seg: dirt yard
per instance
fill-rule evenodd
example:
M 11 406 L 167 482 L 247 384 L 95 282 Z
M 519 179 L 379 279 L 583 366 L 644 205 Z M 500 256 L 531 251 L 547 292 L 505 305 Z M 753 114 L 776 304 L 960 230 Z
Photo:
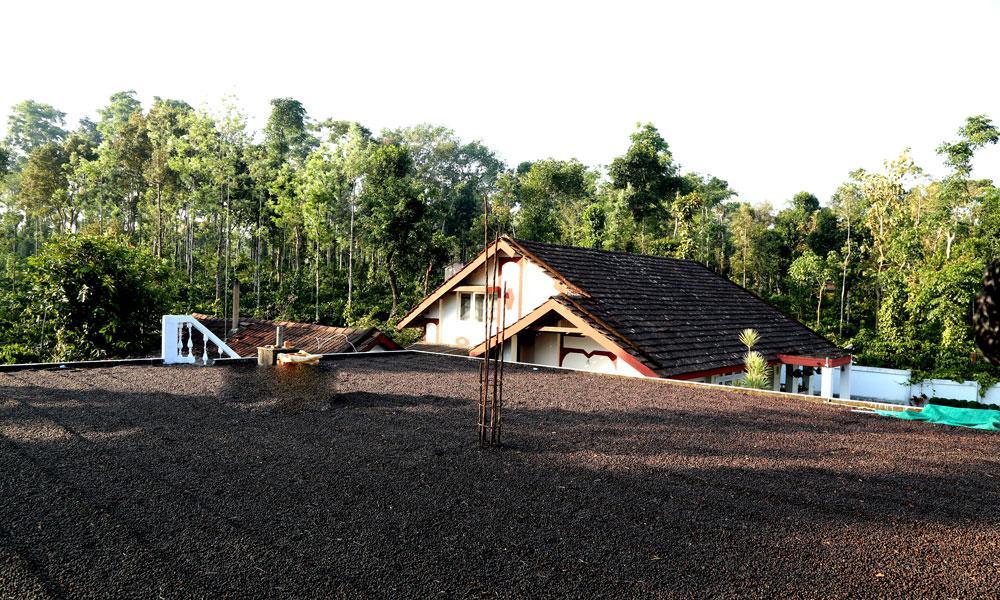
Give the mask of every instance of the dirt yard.
M 701 387 L 525 368 L 507 371 L 505 448 L 485 451 L 476 447 L 476 363 L 461 358 L 406 354 L 326 362 L 318 369 L 281 372 L 250 367 L 121 367 L 85 370 L 0 373 L 0 597 L 292 597 L 647 596 L 690 597 L 996 597 L 1000 584 L 1000 436 L 992 433 L 886 419 L 819 404 Z

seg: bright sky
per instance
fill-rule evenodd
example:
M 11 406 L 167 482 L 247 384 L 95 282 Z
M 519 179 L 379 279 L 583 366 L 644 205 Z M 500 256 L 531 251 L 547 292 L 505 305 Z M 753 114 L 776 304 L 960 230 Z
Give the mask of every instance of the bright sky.
M 576 158 L 590 165 L 606 164 L 625 149 L 636 121 L 651 121 L 660 129 L 683 168 L 724 177 L 747 201 L 780 203 L 801 189 L 811 190 L 825 201 L 854 167 L 875 168 L 910 145 L 918 162 L 934 175 L 944 171 L 933 148 L 953 134 L 969 114 L 986 113 L 1000 122 L 1000 82 L 994 33 L 1000 23 L 1000 3 L 984 1 L 880 2 L 636 2 L 476 1 L 227 2 L 211 0 L 48 2 L 10 2 L 0 9 L 0 35 L 4 48 L 0 109 L 30 97 L 66 111 L 72 124 L 105 103 L 112 91 L 135 89 L 147 104 L 155 95 L 183 99 L 197 106 L 217 107 L 225 94 L 235 94 L 256 128 L 264 123 L 271 97 L 291 96 L 303 101 L 312 117 L 357 120 L 373 129 L 427 122 L 449 125 L 464 139 L 481 139 L 510 164 L 543 157 Z M 982 153 L 976 175 L 1000 180 L 1000 149 Z

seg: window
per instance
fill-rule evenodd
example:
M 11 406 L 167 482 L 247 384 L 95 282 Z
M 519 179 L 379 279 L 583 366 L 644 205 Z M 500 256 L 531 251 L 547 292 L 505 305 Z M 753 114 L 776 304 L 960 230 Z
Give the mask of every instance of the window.
M 460 320 L 465 321 L 475 321 L 482 322 L 484 319 L 484 313 L 485 295 L 477 293 L 460 293 Z

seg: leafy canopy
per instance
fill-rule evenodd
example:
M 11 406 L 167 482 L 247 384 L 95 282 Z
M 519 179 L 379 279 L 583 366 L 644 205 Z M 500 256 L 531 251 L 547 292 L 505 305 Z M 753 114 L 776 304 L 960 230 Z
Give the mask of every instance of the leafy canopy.
M 172 308 L 174 293 L 169 269 L 146 250 L 131 246 L 124 238 L 76 234 L 53 238 L 38 254 L 30 259 L 32 293 L 36 297 L 32 309 L 34 320 L 45 331 L 44 342 L 52 344 L 51 355 L 57 360 L 77 360 L 132 356 L 147 356 L 154 352 L 159 338 L 160 318 Z

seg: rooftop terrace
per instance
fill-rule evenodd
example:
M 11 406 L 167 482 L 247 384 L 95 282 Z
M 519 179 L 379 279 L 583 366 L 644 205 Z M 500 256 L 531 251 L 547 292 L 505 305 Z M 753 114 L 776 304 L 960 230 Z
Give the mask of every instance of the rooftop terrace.
M 243 366 L 134 366 L 94 369 L 0 373 L 0 596 L 292 596 L 406 596 L 451 595 L 554 596 L 633 595 L 842 597 L 927 594 L 956 597 L 993 596 L 1000 582 L 1000 461 L 996 434 L 862 415 L 834 406 L 706 386 L 514 367 L 506 375 L 505 448 L 481 451 L 475 442 L 477 363 L 463 358 L 413 354 L 331 360 L 318 368 L 286 371 Z

